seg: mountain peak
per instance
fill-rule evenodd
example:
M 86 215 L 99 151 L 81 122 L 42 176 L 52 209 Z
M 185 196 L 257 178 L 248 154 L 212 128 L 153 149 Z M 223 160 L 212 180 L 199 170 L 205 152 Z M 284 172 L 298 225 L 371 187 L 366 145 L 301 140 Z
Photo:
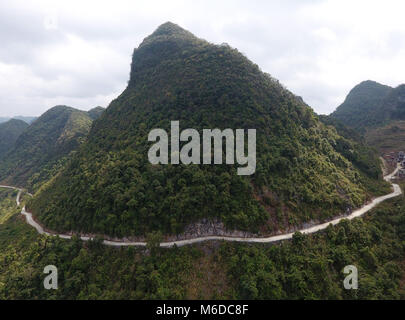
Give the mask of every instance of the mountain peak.
M 188 42 L 192 42 L 198 39 L 198 38 L 188 31 L 176 24 L 171 22 L 166 22 L 158 27 L 151 35 L 144 39 L 143 43 L 138 47 L 140 48 L 157 42 L 174 41 Z
M 158 27 L 151 35 L 145 38 L 138 48 L 134 50 L 131 68 L 130 80 L 129 84 L 133 84 L 137 74 L 143 70 L 153 68 L 158 65 L 161 65 L 162 61 L 169 59 L 173 60 L 175 56 L 179 56 L 185 49 L 200 47 L 208 42 L 197 37 L 190 32 L 171 22 L 166 22 Z
M 334 117 L 346 124 L 347 126 L 355 128 L 358 130 L 363 131 L 365 127 L 371 127 L 381 125 L 389 117 L 384 106 L 387 100 L 392 96 L 393 100 L 395 100 L 396 95 L 391 94 L 395 91 L 392 87 L 370 80 L 362 82 L 354 87 L 347 96 L 343 104 L 340 105 L 332 115 Z
M 170 22 L 166 22 L 158 27 L 152 35 L 158 36 L 163 35 L 183 34 L 188 34 L 190 33 L 178 25 L 174 23 Z
M 376 82 L 378 81 L 370 80 L 364 80 L 366 81 L 362 81 L 359 85 L 370 84 L 382 85 L 383 84 Z
M 21 124 L 23 123 L 27 125 L 28 127 L 28 125 L 25 121 L 15 118 L 13 118 L 4 123 L 13 124 Z
M 357 85 L 351 91 L 367 89 L 368 90 L 378 90 L 383 88 L 388 89 L 392 89 L 391 87 L 382 84 L 373 80 L 365 80 L 367 81 L 363 81 Z

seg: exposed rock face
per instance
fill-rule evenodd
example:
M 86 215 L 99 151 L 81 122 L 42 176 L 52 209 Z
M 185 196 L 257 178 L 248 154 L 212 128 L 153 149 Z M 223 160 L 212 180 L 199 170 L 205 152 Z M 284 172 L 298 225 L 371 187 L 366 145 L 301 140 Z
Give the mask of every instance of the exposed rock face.
M 224 236 L 245 237 L 251 237 L 255 234 L 247 232 L 234 230 L 232 231 L 226 229 L 223 223 L 216 219 L 214 220 L 204 219 L 200 221 L 200 222 L 188 225 L 185 229 L 185 232 L 179 237 L 189 238 L 193 237 L 210 236 Z

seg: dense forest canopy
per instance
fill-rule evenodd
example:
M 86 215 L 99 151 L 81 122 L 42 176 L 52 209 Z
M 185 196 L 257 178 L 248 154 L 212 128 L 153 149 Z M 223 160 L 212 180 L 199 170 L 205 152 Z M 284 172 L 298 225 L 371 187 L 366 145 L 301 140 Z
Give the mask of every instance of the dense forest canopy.
M 317 234 L 309 235 L 295 234 L 293 240 L 269 245 L 215 242 L 174 249 L 158 249 L 150 240 L 148 248 L 113 248 L 102 245 L 99 239 L 89 242 L 83 242 L 76 238 L 72 240 L 41 236 L 32 228 L 24 222 L 15 207 L 15 192 L 8 190 L 0 190 L 0 219 L 5 211 L 10 216 L 3 224 L 0 220 L 0 299 L 302 299 L 405 299 L 403 262 L 405 255 L 405 203 L 404 196 L 390 200 L 376 208 L 365 217 L 343 222 Z M 58 265 L 59 290 L 45 290 L 43 286 L 44 275 L 43 268 L 48 265 Z M 346 265 L 356 265 L 359 273 L 359 290 L 345 290 L 343 284 L 345 276 L 343 270 Z M 10 202 L 14 202 L 14 207 L 10 208 Z
M 383 126 L 392 121 L 399 120 L 405 120 L 405 85 L 401 85 L 395 88 L 380 84 L 373 81 L 364 81 L 352 89 L 348 95 L 344 103 L 337 108 L 337 110 L 331 116 L 341 121 L 346 125 L 351 127 L 363 133 L 370 129 Z
M 353 88 L 342 105 L 338 107 L 336 111 L 330 115 L 330 117 L 348 126 L 363 135 L 367 144 L 376 148 L 382 153 L 405 150 L 405 85 L 401 85 L 395 88 L 383 85 L 373 81 L 365 81 Z

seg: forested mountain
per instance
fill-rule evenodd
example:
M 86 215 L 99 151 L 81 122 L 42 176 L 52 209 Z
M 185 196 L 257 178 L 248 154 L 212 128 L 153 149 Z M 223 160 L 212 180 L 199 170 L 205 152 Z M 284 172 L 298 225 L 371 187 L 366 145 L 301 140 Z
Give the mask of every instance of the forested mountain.
M 9 190 L 0 190 L 0 299 L 51 299 L 101 299 L 271 299 L 328 300 L 405 299 L 405 274 L 403 268 L 405 248 L 405 200 L 403 196 L 387 201 L 367 214 L 364 218 L 344 221 L 317 234 L 305 235 L 297 233 L 292 240 L 273 245 L 263 244 L 242 244 L 227 242 L 207 243 L 171 249 L 158 248 L 151 245 L 147 248 L 117 248 L 101 245 L 100 239 L 84 243 L 76 237 L 68 241 L 57 237 L 43 237 L 21 219 L 15 205 L 15 194 Z M 62 278 L 58 290 L 43 290 L 44 276 L 43 267 L 47 265 L 56 265 Z M 341 271 L 349 264 L 359 267 L 359 290 L 346 290 L 342 283 L 347 275 Z M 7 220 L 1 225 L 1 218 Z
M 376 149 L 370 147 L 363 135 L 362 135 L 355 130 L 346 126 L 340 121 L 330 116 L 321 115 L 319 118 L 321 122 L 328 126 L 333 127 L 342 138 L 336 140 L 335 149 L 347 159 L 352 162 L 354 166 L 362 172 L 366 173 L 366 177 L 377 177 L 381 169 L 381 165 L 378 159 L 378 153 Z M 378 183 L 376 186 L 372 180 L 368 180 L 368 187 L 376 193 L 378 189 Z
M 393 88 L 371 81 L 365 81 L 357 86 L 350 92 L 345 101 L 331 116 L 340 120 L 348 126 L 358 129 L 365 129 L 379 127 L 387 124 L 392 121 L 401 120 L 405 120 L 405 85 L 401 85 L 395 88 Z
M 382 103 L 388 94 L 392 91 L 391 87 L 380 84 L 374 81 L 365 81 L 354 87 L 347 96 L 343 104 L 338 107 L 335 112 L 331 114 L 331 116 L 341 121 L 346 125 L 360 130 L 366 127 L 375 126 L 382 123 L 384 119 L 380 115 Z
M 25 122 L 21 120 L 12 119 L 8 121 L 0 124 L 0 158 L 2 158 L 14 145 L 17 139 L 21 134 L 29 125 Z
M 20 135 L 16 141 L 14 147 L 0 160 L 0 180 L 4 183 L 32 188 L 38 183 L 48 179 L 52 176 L 65 160 L 65 158 L 83 142 L 89 131 L 92 123 L 92 120 L 87 112 L 81 111 L 65 106 L 56 106 L 45 113 L 39 118 Z
M 129 83 L 124 92 L 113 102 L 93 125 L 87 140 L 68 163 L 64 170 L 38 192 L 28 206 L 37 218 L 49 228 L 60 231 L 77 231 L 122 236 L 142 235 L 157 230 L 174 235 L 182 232 L 187 224 L 206 218 L 217 218 L 224 222 L 227 228 L 267 233 L 288 228 L 314 219 L 324 220 L 363 204 L 371 195 L 387 191 L 387 185 L 380 179 L 379 160 L 374 156 L 363 156 L 356 149 L 356 143 L 338 134 L 333 125 L 325 125 L 303 101 L 287 90 L 276 80 L 262 71 L 237 50 L 225 45 L 215 45 L 200 39 L 171 22 L 161 26 L 134 51 Z M 169 130 L 171 121 L 179 120 L 181 129 L 194 128 L 200 132 L 204 128 L 257 129 L 257 167 L 254 176 L 237 176 L 236 165 L 151 165 L 148 160 L 148 133 L 157 127 Z
M 365 81 L 357 86 L 350 92 L 345 101 L 331 116 L 364 135 L 368 144 L 374 146 L 383 152 L 404 149 L 405 147 L 405 85 L 401 85 L 395 88 L 393 88 L 371 81 Z

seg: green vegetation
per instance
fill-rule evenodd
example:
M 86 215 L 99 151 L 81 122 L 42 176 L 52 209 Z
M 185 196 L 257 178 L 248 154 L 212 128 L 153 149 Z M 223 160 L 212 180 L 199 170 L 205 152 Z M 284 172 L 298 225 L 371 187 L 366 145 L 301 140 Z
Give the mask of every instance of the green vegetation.
M 145 253 L 143 249 L 128 248 L 124 249 L 107 248 L 96 241 L 84 243 L 77 239 L 70 241 L 62 240 L 58 238 L 49 238 L 38 236 L 34 230 L 22 222 L 20 218 L 15 215 L 6 225 L 0 225 L 0 299 L 159 299 L 164 298 L 179 299 L 187 295 L 187 287 L 194 284 L 188 283 L 196 259 L 202 256 L 202 252 L 196 248 L 188 248 L 164 251 L 160 249 L 152 254 Z M 58 266 L 59 282 L 59 290 L 53 291 L 43 290 L 43 268 L 49 264 Z
M 381 107 L 386 96 L 393 90 L 391 87 L 383 85 L 373 81 L 364 81 L 352 89 L 346 98 L 345 102 L 337 108 L 337 109 L 331 116 L 341 121 L 346 125 L 363 132 L 365 128 L 379 125 L 385 121 L 386 117 L 382 115 Z
M 67 157 L 72 151 L 76 150 L 85 139 L 91 127 L 92 121 L 89 115 L 85 112 L 64 106 L 58 106 L 49 110 L 40 117 L 21 134 L 16 141 L 13 147 L 6 156 L 1 159 L 0 164 L 0 180 L 6 184 L 18 186 L 23 186 L 31 190 L 38 188 L 43 182 L 48 180 L 55 175 L 65 162 Z
M 382 153 L 405 150 L 405 85 L 401 85 L 396 88 L 393 88 L 370 81 L 366 81 L 358 85 L 350 92 L 345 101 L 330 117 L 341 121 L 364 135 L 367 144 L 373 146 Z
M 324 232 L 308 236 L 297 233 L 291 242 L 286 242 L 279 246 L 259 246 L 233 245 L 227 244 L 221 248 L 225 263 L 229 267 L 228 274 L 233 282 L 237 284 L 237 297 L 247 299 L 401 299 L 405 299 L 405 292 L 402 286 L 404 276 L 403 267 L 405 255 L 405 204 L 404 197 L 382 204 L 364 219 L 356 219 L 352 222 L 344 221 L 335 227 L 330 227 Z M 345 290 L 342 283 L 345 276 L 343 272 L 344 266 L 353 265 L 359 269 L 359 290 Z
M 368 142 L 382 151 L 389 151 L 403 149 L 405 145 L 401 133 L 402 122 L 405 120 L 405 85 L 401 85 L 396 88 L 388 87 L 372 81 L 365 81 L 358 85 L 350 92 L 345 101 L 331 116 L 332 117 L 341 121 L 346 125 L 351 127 L 364 134 Z
M 381 195 L 389 192 L 389 188 L 388 184 L 384 185 L 381 184 L 378 179 L 381 178 L 381 166 L 382 164 L 379 159 L 378 145 L 367 143 L 365 138 L 355 130 L 344 125 L 338 120 L 330 116 L 319 116 L 320 120 L 326 125 L 335 129 L 340 136 L 336 141 L 335 150 L 341 154 L 350 161 L 352 162 L 355 167 L 359 170 L 361 183 L 368 186 L 369 190 L 375 194 Z
M 16 198 L 18 191 L 11 189 L 4 188 L 0 188 L 0 224 L 2 224 L 6 222 L 13 214 L 15 210 L 16 204 Z
M 265 234 L 288 229 L 310 221 L 323 221 L 361 205 L 370 198 L 390 192 L 389 184 L 383 181 L 377 151 L 368 147 L 366 141 L 381 149 L 388 146 L 388 139 L 378 140 L 379 135 L 390 136 L 390 144 L 400 143 L 393 137 L 405 130 L 402 126 L 405 118 L 405 85 L 394 89 L 369 81 L 354 88 L 342 106 L 331 116 L 318 116 L 306 104 L 236 50 L 226 45 L 213 45 L 169 22 L 160 27 L 134 51 L 128 88 L 105 110 L 100 107 L 85 112 L 64 106 L 54 107 L 29 126 L 16 120 L 0 125 L 0 180 L 7 184 L 24 186 L 37 192 L 34 198 L 23 195 L 22 200 L 43 224 L 54 230 L 98 233 L 99 238 L 85 243 L 77 237 L 68 240 L 40 235 L 26 223 L 15 203 L 17 191 L 0 187 L 0 299 L 405 299 L 403 266 L 405 261 L 405 200 L 403 196 L 385 202 L 361 219 L 346 221 L 313 235 L 295 234 L 292 241 L 264 245 L 215 242 L 163 250 L 159 245 L 165 234 L 180 234 L 186 225 L 206 218 L 219 219 L 229 228 Z M 182 128 L 257 129 L 257 171 L 252 177 L 236 176 L 236 166 L 217 165 L 209 166 L 152 166 L 147 158 L 149 131 L 156 128 L 169 129 L 170 120 L 179 120 Z M 119 236 L 144 236 L 147 240 L 147 248 L 119 248 L 103 246 L 101 235 Z M 359 270 L 359 291 L 348 291 L 343 288 L 343 267 L 354 264 Z M 43 268 L 48 265 L 58 266 L 59 289 L 55 291 L 43 289 Z
M 2 158 L 14 145 L 17 139 L 29 125 L 26 122 L 19 120 L 12 119 L 8 121 L 0 124 L 0 158 Z
M 293 240 L 271 245 L 255 245 L 228 243 L 207 243 L 197 246 L 169 249 L 162 249 L 155 247 L 160 235 L 154 234 L 149 237 L 149 250 L 134 248 L 114 248 L 103 246 L 99 240 L 85 243 L 77 239 L 71 241 L 37 235 L 34 229 L 24 223 L 17 213 L 0 227 L 0 299 L 238 299 L 405 299 L 403 265 L 405 257 L 405 197 L 399 197 L 384 203 L 363 218 L 343 222 L 320 233 L 306 236 L 296 233 Z M 356 265 L 359 271 L 359 291 L 348 291 L 343 288 L 343 268 L 348 265 Z M 50 264 L 58 266 L 59 289 L 51 291 L 43 289 L 43 268 Z
M 52 230 L 90 232 L 122 237 L 147 234 L 153 231 L 160 231 L 165 234 L 180 234 L 186 225 L 204 218 L 220 218 L 228 228 L 266 233 L 299 225 L 310 220 L 326 220 L 351 208 L 359 207 L 374 194 L 381 194 L 387 187 L 379 172 L 379 160 L 368 156 L 367 148 L 355 152 L 356 144 L 338 134 L 334 126 L 325 126 L 308 106 L 240 53 L 227 45 L 214 45 L 198 38 L 174 24 L 168 23 L 161 26 L 134 51 L 130 79 L 127 89 L 117 98 L 94 124 L 87 141 L 67 163 L 66 168 L 36 194 L 29 207 L 40 221 Z M 150 130 L 157 128 L 169 129 L 170 120 L 179 120 L 182 128 L 194 128 L 200 131 L 204 128 L 257 128 L 257 171 L 253 177 L 236 176 L 236 166 L 153 166 L 148 162 L 147 153 L 150 146 L 147 138 Z

